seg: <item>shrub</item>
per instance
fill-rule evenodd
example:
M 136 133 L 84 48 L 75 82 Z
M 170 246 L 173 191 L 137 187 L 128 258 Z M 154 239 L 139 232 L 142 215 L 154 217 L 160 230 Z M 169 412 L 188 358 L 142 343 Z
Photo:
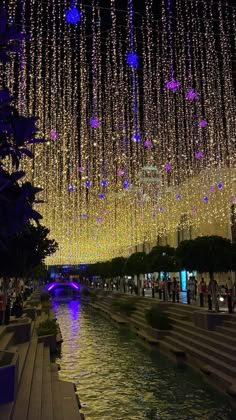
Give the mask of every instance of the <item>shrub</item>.
M 169 318 L 167 313 L 163 311 L 160 307 L 157 306 L 153 306 L 153 307 L 146 311 L 145 315 L 147 323 L 153 328 L 161 330 L 170 330 L 171 326 Z
M 49 311 L 52 307 L 52 305 L 50 301 L 42 301 L 41 306 L 42 310 L 44 310 Z
M 51 296 L 48 292 L 43 292 L 40 297 L 41 303 L 46 302 L 50 300 Z
M 118 312 L 125 315 L 129 316 L 136 308 L 135 304 L 136 302 L 135 300 L 131 301 L 125 301 L 118 299 L 113 299 L 111 304 L 111 308 L 114 312 Z
M 54 319 L 48 319 L 40 323 L 37 329 L 37 332 L 38 336 L 51 335 L 56 335 L 57 333 L 57 327 L 56 320 Z

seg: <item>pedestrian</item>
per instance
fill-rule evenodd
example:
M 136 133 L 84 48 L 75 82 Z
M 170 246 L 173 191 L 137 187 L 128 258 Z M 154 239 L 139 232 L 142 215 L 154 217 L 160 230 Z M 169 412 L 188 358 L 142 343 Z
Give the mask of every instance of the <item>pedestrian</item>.
M 212 302 L 210 306 L 209 309 L 210 310 L 212 310 L 212 304 L 213 302 L 215 310 L 217 313 L 219 310 L 219 305 L 217 293 L 218 293 L 218 286 L 217 281 L 213 278 L 211 278 L 208 287 L 208 304 L 210 303 L 209 296 Z
M 171 278 L 168 278 L 167 285 L 168 296 L 168 300 L 171 300 L 172 288 L 172 283 Z
M 204 297 L 206 294 L 207 290 L 206 281 L 205 283 L 204 278 L 202 278 L 200 283 L 199 286 L 199 290 L 200 306 L 203 307 L 204 307 Z

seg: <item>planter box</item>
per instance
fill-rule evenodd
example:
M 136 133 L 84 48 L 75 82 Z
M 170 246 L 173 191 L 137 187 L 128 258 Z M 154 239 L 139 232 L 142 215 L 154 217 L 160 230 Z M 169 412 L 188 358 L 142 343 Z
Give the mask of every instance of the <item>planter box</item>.
M 7 327 L 7 331 L 10 332 L 14 332 L 14 344 L 18 344 L 30 341 L 31 333 L 31 320 L 30 320 L 27 318 L 23 319 L 20 319 L 16 321 L 14 319 L 14 323 L 8 325 Z
M 146 330 L 146 333 L 150 336 L 156 339 L 161 339 L 170 333 L 171 330 L 163 330 L 151 328 L 148 326 Z
M 229 315 L 224 313 L 204 312 L 197 311 L 193 313 L 193 319 L 194 325 L 200 328 L 208 330 L 215 330 L 216 327 L 222 324 L 225 320 L 229 320 Z
M 45 336 L 40 336 L 38 337 L 38 341 L 39 343 L 43 343 L 50 348 L 50 353 L 55 353 L 56 351 L 56 335 L 43 335 Z
M 18 386 L 18 380 L 19 358 L 19 354 L 6 351 L 0 351 L 0 405 L 9 403 L 15 400 L 16 398 Z M 1 408 L 0 411 L 1 413 Z

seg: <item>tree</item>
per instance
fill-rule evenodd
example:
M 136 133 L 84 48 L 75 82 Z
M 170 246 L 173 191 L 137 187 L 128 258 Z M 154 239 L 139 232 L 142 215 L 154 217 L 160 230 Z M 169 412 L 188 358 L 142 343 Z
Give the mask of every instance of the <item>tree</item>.
M 111 262 L 111 268 L 112 274 L 114 277 L 119 276 L 121 277 L 125 275 L 125 273 L 126 263 L 127 259 L 123 257 L 115 257 L 117 258 L 113 258 Z
M 191 270 L 195 270 L 201 273 L 208 272 L 210 279 L 214 279 L 214 272 L 226 272 L 231 269 L 232 265 L 232 245 L 230 240 L 219 236 L 203 236 L 195 238 L 197 239 L 184 241 L 180 243 L 176 251 L 176 255 L 179 260 L 180 264 L 183 269 Z
M 0 90 L 0 249 L 6 247 L 7 238 L 22 230 L 27 224 L 31 220 L 39 221 L 41 217 L 39 213 L 33 209 L 33 204 L 36 203 L 35 196 L 41 189 L 33 187 L 29 182 L 23 184 L 22 179 L 26 174 L 19 169 L 20 162 L 23 156 L 33 157 L 30 147 L 32 144 L 46 141 L 42 139 L 34 139 L 37 130 L 35 117 L 25 117 L 19 114 L 18 110 L 13 104 L 13 98 L 7 88 L 4 88 L 4 67 L 11 59 L 13 52 L 19 52 L 19 42 L 27 36 L 18 31 L 15 26 L 8 23 L 8 18 L 7 13 L 2 7 L 0 10 L 0 60 L 2 67 L 0 84 L 2 87 Z M 9 160 L 13 169 L 9 172 Z
M 150 269 L 150 271 L 159 273 L 162 272 L 164 273 L 164 277 L 166 278 L 168 272 L 174 272 L 178 271 L 179 268 L 175 257 L 175 248 L 171 247 L 168 245 L 164 246 L 157 246 L 153 247 L 151 251 L 148 255 L 147 257 L 148 261 L 148 265 Z
M 41 225 L 35 226 L 31 224 L 28 224 L 27 228 L 17 233 L 9 238 L 6 244 L 6 248 L 0 253 L 0 276 L 7 277 L 24 277 L 28 275 L 37 267 L 44 262 L 45 258 L 55 253 L 59 245 L 52 239 L 47 238 L 50 230 Z
M 140 293 L 140 274 L 145 274 L 147 270 L 147 256 L 145 252 L 136 252 L 138 253 L 134 253 L 127 259 L 126 263 L 125 268 L 127 274 L 133 276 L 133 275 L 137 275 L 138 279 L 138 296 Z

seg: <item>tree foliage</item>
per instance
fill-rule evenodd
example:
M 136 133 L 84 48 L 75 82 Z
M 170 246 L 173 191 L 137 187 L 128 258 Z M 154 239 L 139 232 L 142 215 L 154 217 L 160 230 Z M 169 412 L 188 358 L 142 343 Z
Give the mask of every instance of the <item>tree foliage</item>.
M 30 223 L 25 230 L 17 233 L 13 236 L 9 237 L 6 248 L 0 253 L 0 276 L 7 276 L 22 277 L 30 274 L 34 268 L 43 262 L 46 257 L 52 255 L 57 250 L 58 244 L 52 239 L 48 239 L 49 230 L 43 226 L 39 225 L 35 226 Z
M 8 89 L 4 87 L 4 65 L 12 59 L 12 53 L 18 53 L 20 42 L 26 36 L 17 30 L 15 26 L 8 23 L 8 17 L 5 10 L 1 7 L 0 12 L 0 61 L 2 65 L 0 84 L 1 85 L 0 92 L 0 248 L 6 247 L 7 238 L 22 230 L 27 224 L 31 220 L 39 221 L 41 217 L 39 213 L 33 209 L 33 203 L 36 203 L 35 196 L 41 190 L 32 186 L 30 182 L 21 182 L 25 175 L 24 171 L 18 169 L 23 156 L 34 157 L 30 148 L 33 143 L 38 143 L 44 141 L 43 139 L 35 139 L 36 130 L 36 117 L 27 117 L 20 115 L 17 109 L 14 105 L 14 99 L 11 95 Z M 9 160 L 13 169 L 10 173 L 9 169 Z
M 232 263 L 232 245 L 229 239 L 218 236 L 206 236 L 198 237 L 193 240 L 187 240 L 180 243 L 176 251 L 176 254 L 180 262 L 181 267 L 185 269 L 191 270 L 195 270 L 201 273 L 204 272 L 214 273 L 215 272 L 225 272 L 231 269 Z
M 175 253 L 175 248 L 171 247 L 168 245 L 164 246 L 157 246 L 153 247 L 150 253 L 148 254 L 147 258 L 149 271 L 154 272 L 163 272 L 165 273 L 170 272 L 174 272 L 178 271 L 178 264 L 176 260 Z
M 123 276 L 125 275 L 125 271 L 126 263 L 127 259 L 123 257 L 116 257 L 118 258 L 113 258 L 111 262 L 111 268 L 112 274 L 114 277 L 119 276 Z
M 146 272 L 147 265 L 146 254 L 145 252 L 136 252 L 138 253 L 134 253 L 127 259 L 125 267 L 126 274 L 130 275 L 134 275 L 145 274 Z

